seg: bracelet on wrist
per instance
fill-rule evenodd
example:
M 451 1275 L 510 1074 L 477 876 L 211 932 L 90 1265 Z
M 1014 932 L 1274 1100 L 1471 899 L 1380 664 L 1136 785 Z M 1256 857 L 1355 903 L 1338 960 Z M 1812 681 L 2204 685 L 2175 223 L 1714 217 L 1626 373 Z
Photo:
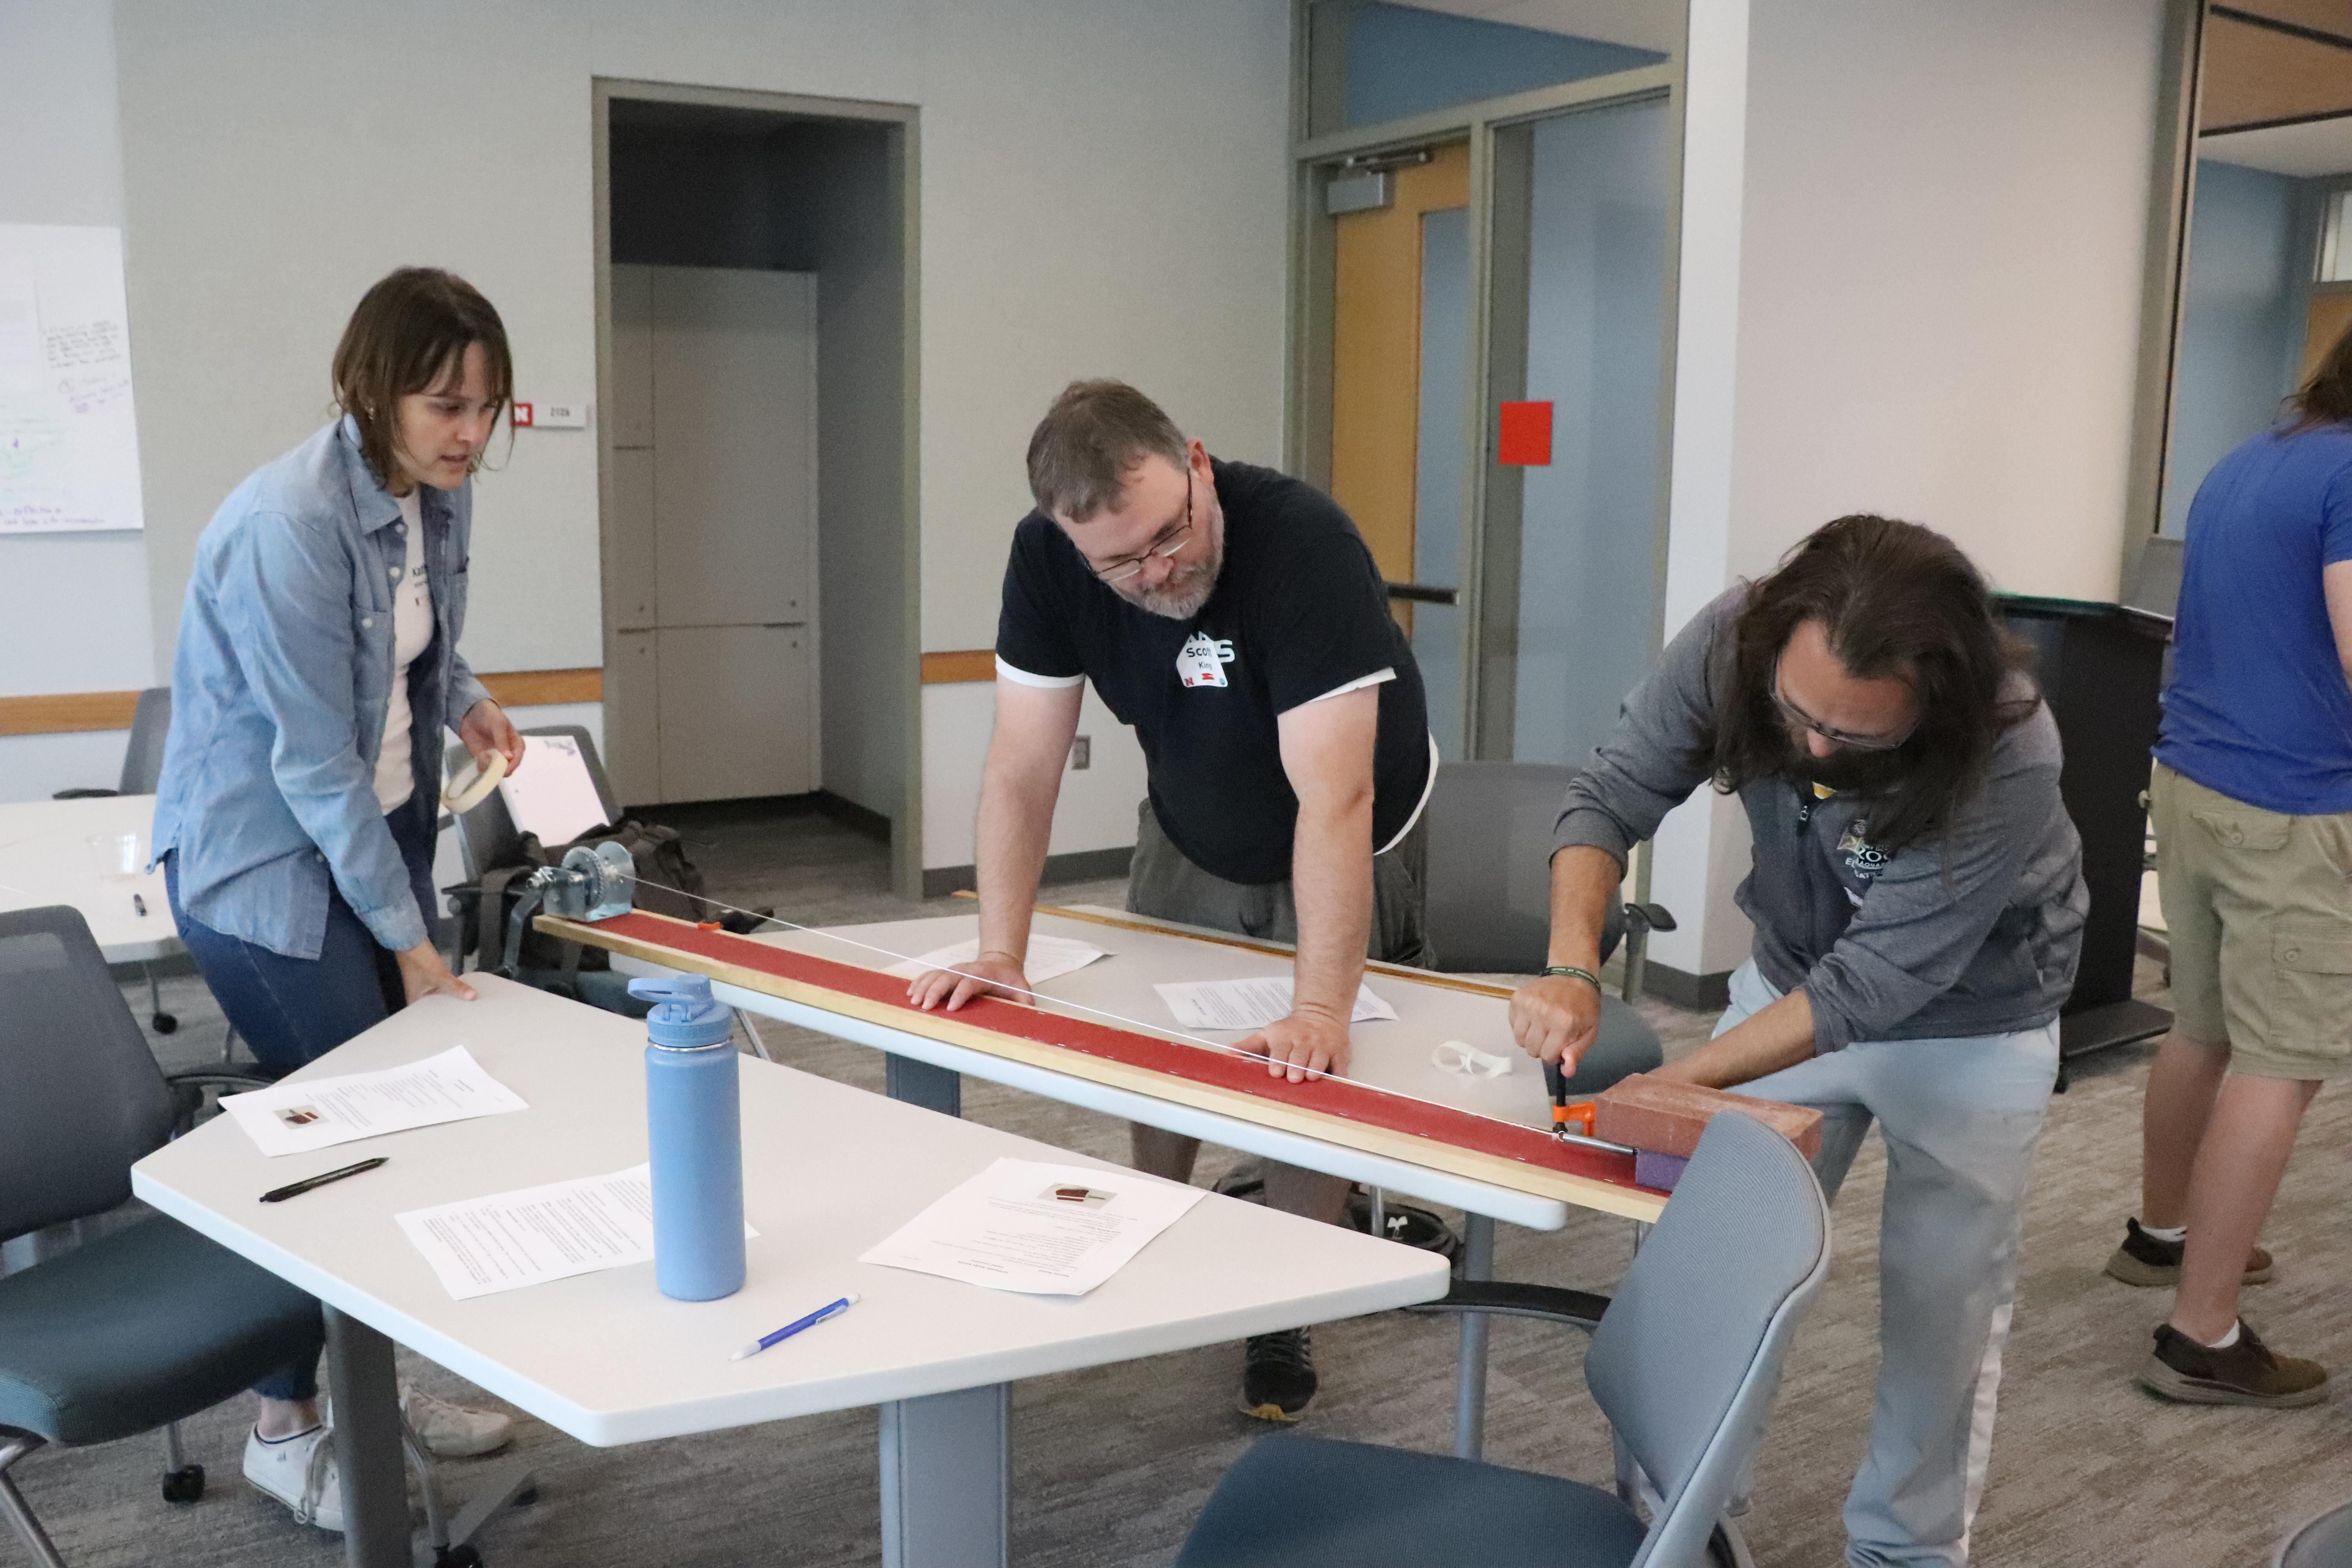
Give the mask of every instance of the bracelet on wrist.
M 1542 977 L 1562 976 L 1583 980 L 1592 985 L 1597 993 L 1603 989 L 1601 981 L 1597 974 L 1581 967 L 1564 965 L 1550 965 L 1542 970 Z

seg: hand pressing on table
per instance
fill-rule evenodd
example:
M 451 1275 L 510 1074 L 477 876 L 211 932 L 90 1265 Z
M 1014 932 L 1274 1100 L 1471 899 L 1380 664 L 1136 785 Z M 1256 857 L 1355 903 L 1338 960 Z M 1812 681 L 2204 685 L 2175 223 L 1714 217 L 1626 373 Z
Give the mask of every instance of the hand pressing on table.
M 1287 1076 L 1290 1082 L 1303 1082 L 1316 1073 L 1344 1077 L 1351 1057 L 1348 1020 L 1309 1004 L 1297 1005 L 1290 1015 L 1240 1042 L 1238 1049 L 1267 1058 L 1269 1077 Z
M 921 1009 L 956 1011 L 968 1002 L 982 996 L 997 995 L 1019 1001 L 1028 1001 L 1031 989 L 1021 961 L 1005 952 L 983 952 L 975 960 L 957 966 L 954 970 L 927 970 L 909 984 L 908 1001 Z

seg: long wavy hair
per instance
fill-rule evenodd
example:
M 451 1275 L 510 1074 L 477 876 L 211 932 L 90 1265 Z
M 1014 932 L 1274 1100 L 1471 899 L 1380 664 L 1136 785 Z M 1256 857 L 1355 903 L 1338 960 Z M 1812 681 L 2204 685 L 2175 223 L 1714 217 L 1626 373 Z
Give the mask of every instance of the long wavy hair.
M 2352 423 L 2352 326 L 2348 326 L 2307 379 L 2288 400 L 2289 410 L 2297 416 L 2289 433 L 2298 433 L 2327 425 Z
M 1832 654 L 1857 679 L 1902 679 L 1913 688 L 1920 721 L 1901 746 L 1885 753 L 1848 753 L 1871 800 L 1869 838 L 1888 853 L 1947 828 L 1981 784 L 2000 735 L 2034 711 L 2039 693 L 2018 694 L 2011 679 L 2030 667 L 2033 649 L 2000 624 L 1983 576 L 1951 541 L 1918 524 L 1864 514 L 1835 519 L 1790 551 L 1772 574 L 1753 584 L 1736 621 L 1728 689 L 1716 705 L 1717 728 L 1704 762 L 1725 794 L 1758 778 L 1801 774 L 1800 739 L 1783 719 L 1772 694 L 1778 660 L 1794 631 L 1808 620 L 1822 622 Z

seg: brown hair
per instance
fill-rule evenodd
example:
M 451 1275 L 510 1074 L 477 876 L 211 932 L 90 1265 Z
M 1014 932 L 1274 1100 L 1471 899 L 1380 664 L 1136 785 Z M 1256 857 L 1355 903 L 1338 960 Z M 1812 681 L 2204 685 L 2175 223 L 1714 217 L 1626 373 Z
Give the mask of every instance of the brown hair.
M 1948 826 L 1982 780 L 2000 734 L 2032 714 L 2040 698 L 2004 694 L 2013 675 L 2029 667 L 2032 647 L 2002 626 L 1981 574 L 1951 541 L 1918 524 L 1859 514 L 1836 519 L 1791 549 L 1772 574 L 1751 585 L 1735 625 L 1731 689 L 1717 705 L 1717 730 L 1703 763 L 1726 794 L 1758 777 L 1790 774 L 1794 764 L 1793 740 L 1773 698 L 1774 668 L 1792 633 L 1809 619 L 1822 622 L 1831 649 L 1848 672 L 1863 679 L 1902 679 L 1912 686 L 1920 719 L 1911 735 L 1887 757 L 1870 816 L 1871 844 L 1888 852 Z
M 2289 433 L 2299 433 L 2328 424 L 2352 423 L 2352 323 L 2347 326 L 2311 375 L 2287 401 L 2289 406 L 2298 416 Z
M 433 389 L 459 374 L 466 347 L 478 342 L 485 346 L 492 403 L 502 407 L 512 395 L 512 365 L 502 321 L 486 298 L 464 279 L 438 268 L 401 268 L 373 284 L 355 308 L 334 354 L 331 375 L 336 406 L 357 423 L 362 455 L 379 483 L 389 487 L 397 472 L 394 457 L 398 401 L 403 396 Z
M 1160 455 L 1181 469 L 1188 463 L 1187 441 L 1168 416 L 1150 398 L 1124 383 L 1108 379 L 1074 382 L 1063 390 L 1034 431 L 1025 459 L 1033 496 L 1043 513 L 1082 522 L 1116 505 L 1126 473 L 1147 456 Z

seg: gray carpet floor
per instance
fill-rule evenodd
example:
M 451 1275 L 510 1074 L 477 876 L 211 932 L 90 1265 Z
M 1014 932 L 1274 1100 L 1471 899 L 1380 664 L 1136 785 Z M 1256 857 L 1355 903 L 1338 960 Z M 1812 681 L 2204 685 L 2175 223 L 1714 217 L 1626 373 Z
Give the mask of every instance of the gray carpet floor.
M 2040 1568 L 2260 1564 L 2288 1527 L 2352 1494 L 2352 1423 L 2341 1400 L 2302 1411 L 2265 1412 L 2168 1405 L 2129 1384 L 2169 1298 L 2110 1282 L 2098 1270 L 2137 1202 L 2139 1105 L 2150 1049 L 2134 1047 L 2076 1063 L 2072 1091 L 2055 1100 L 2038 1160 L 2019 1306 L 1974 1561 Z M 496 1519 L 479 1542 L 491 1563 L 740 1568 L 754 1564 L 864 1565 L 878 1561 L 875 1414 L 862 1411 L 630 1448 L 593 1450 L 522 1416 L 518 1447 L 540 1467 L 541 1500 Z M 1014 1390 L 1013 1554 L 1027 1568 L 1140 1568 L 1170 1563 L 1209 1489 L 1262 1430 L 1234 1409 L 1239 1347 L 1219 1346 L 1022 1384 Z M 1863 1446 L 1876 1363 L 1875 1224 L 1885 1164 L 1874 1139 L 1837 1205 L 1833 1273 L 1796 1343 L 1760 1461 L 1747 1536 L 1766 1568 L 1829 1568 L 1842 1559 L 1839 1504 Z M 188 1424 L 188 1444 L 215 1482 L 202 1504 L 176 1509 L 159 1500 L 160 1439 L 34 1455 L 16 1472 L 74 1568 L 291 1568 L 340 1562 L 338 1541 L 299 1525 L 236 1479 L 247 1411 L 239 1400 Z M 2352 1366 L 2341 1285 L 2352 1265 L 2341 1216 L 2352 1109 L 2332 1089 L 2315 1103 L 2264 1241 L 2281 1257 L 2277 1280 L 2248 1292 L 2247 1316 L 2283 1351 Z M 776 823 L 720 812 L 680 821 L 719 897 L 816 922 L 904 917 L 874 846 L 821 816 Z M 1392 1312 L 1316 1331 L 1323 1388 L 1309 1431 L 1443 1452 L 1450 1447 L 1454 1326 Z M 1502 1319 L 1494 1326 L 1488 1457 L 1501 1464 L 1605 1482 L 1607 1438 L 1580 1378 L 1580 1338 L 1537 1324 Z M 1499 1276 L 1606 1289 L 1632 1256 L 1626 1223 L 1586 1215 L 1556 1235 L 1502 1228 Z M 964 1097 L 969 1118 L 1091 1154 L 1123 1158 L 1124 1129 L 1106 1117 L 974 1081 Z M 880 1092 L 883 1062 L 874 1052 L 779 1026 L 762 1026 L 764 1042 L 788 1064 Z M 182 1028 L 153 1042 L 168 1065 L 215 1056 L 224 1025 L 195 980 L 165 983 Z M 1673 1051 L 1705 1037 L 1708 1018 L 1644 1003 Z M 450 1373 L 404 1355 L 407 1374 L 437 1393 L 478 1398 Z M 1052 889 L 1058 901 L 1119 901 L 1117 882 Z M 1241 1160 L 1213 1149 L 1197 1179 L 1210 1183 Z M 2143 994 L 2161 1000 L 2160 977 L 2147 966 Z M 441 1467 L 458 1488 L 476 1461 Z M 125 986 L 143 1020 L 144 986 Z

